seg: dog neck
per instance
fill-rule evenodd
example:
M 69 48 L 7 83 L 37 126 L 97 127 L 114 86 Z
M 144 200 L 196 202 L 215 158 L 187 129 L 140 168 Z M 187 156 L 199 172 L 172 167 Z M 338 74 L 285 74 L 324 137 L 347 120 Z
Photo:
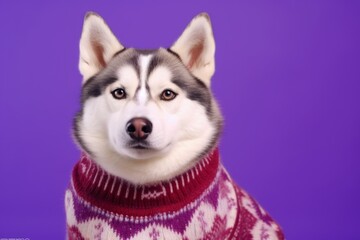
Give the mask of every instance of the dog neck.
M 183 206 L 197 198 L 213 182 L 219 167 L 219 152 L 217 147 L 213 151 L 201 160 L 193 167 L 184 173 L 173 178 L 168 181 L 162 181 L 157 183 L 137 185 L 115 176 L 108 173 L 84 154 L 80 160 L 75 166 L 72 175 L 72 183 L 76 192 L 85 200 L 100 208 L 106 209 L 114 212 L 123 213 L 125 212 L 131 215 L 144 214 L 144 211 L 159 212 L 175 210 Z

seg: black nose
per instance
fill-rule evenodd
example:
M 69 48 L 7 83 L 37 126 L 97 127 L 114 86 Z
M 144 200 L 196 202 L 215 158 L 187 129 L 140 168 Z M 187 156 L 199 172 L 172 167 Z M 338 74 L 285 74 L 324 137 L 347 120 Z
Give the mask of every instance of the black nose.
M 152 131 L 152 124 L 148 119 L 144 118 L 134 118 L 130 120 L 129 120 L 126 126 L 126 130 L 130 137 L 135 140 L 143 140 L 147 138 L 150 134 Z

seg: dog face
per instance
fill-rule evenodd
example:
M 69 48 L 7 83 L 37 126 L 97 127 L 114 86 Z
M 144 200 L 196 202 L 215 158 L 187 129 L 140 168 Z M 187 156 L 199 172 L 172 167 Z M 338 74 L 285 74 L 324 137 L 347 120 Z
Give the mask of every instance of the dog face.
M 222 125 L 222 120 L 219 110 L 210 90 L 210 80 L 214 72 L 214 62 L 215 46 L 209 17 L 205 14 L 201 14 L 195 17 L 172 47 L 168 49 L 144 50 L 123 47 L 118 41 L 100 16 L 90 12 L 85 18 L 82 36 L 80 42 L 80 58 L 79 65 L 80 71 L 83 76 L 82 98 L 82 109 L 75 118 L 74 125 L 74 135 L 81 148 L 88 154 L 102 167 L 110 173 L 136 183 L 148 183 L 168 179 L 190 168 L 216 144 Z

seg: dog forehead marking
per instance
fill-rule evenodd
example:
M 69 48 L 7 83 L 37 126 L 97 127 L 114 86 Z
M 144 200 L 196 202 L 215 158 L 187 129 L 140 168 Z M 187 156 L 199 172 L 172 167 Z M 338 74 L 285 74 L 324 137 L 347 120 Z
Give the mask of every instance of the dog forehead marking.
M 146 83 L 148 70 L 150 64 L 151 58 L 152 60 L 153 55 L 140 55 L 139 57 L 140 75 L 139 89 L 137 95 L 137 100 L 139 103 L 140 104 L 145 104 L 148 99 L 149 95 L 149 94 L 146 87 Z

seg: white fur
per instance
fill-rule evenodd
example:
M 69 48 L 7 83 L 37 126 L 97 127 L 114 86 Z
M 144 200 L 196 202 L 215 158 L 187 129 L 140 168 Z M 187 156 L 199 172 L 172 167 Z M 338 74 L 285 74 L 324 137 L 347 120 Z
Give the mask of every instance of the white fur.
M 173 45 L 171 48 L 171 50 L 177 53 L 185 64 L 188 66 L 193 75 L 204 81 L 207 86 L 210 86 L 210 81 L 215 71 L 215 43 L 209 16 L 206 14 L 201 14 L 194 18 L 184 31 L 180 37 Z M 195 58 L 195 63 L 191 66 L 189 66 L 192 58 L 192 52 L 199 44 L 203 46 L 202 50 L 199 56 Z
M 206 116 L 205 108 L 197 102 L 187 99 L 185 94 L 171 82 L 171 71 L 162 66 L 154 70 L 148 81 L 153 97 L 146 106 L 139 104 L 131 95 L 127 101 L 117 101 L 110 96 L 110 90 L 116 86 L 125 86 L 130 90 L 129 95 L 134 94 L 137 86 L 131 86 L 137 79 L 129 80 L 129 76 L 136 77 L 135 70 L 130 65 L 119 70 L 119 74 L 126 74 L 128 78 L 120 77 L 125 81 L 119 81 L 110 86 L 105 92 L 105 96 L 89 99 L 85 104 L 81 133 L 86 144 L 95 156 L 95 161 L 109 173 L 126 179 L 135 183 L 148 183 L 171 178 L 190 167 L 189 163 L 205 149 L 215 130 L 213 126 Z M 147 117 L 153 124 L 153 132 L 148 138 L 154 150 L 147 151 L 131 149 L 126 147 L 126 141 L 130 139 L 126 132 L 126 124 L 132 117 Z M 166 87 L 177 91 L 178 95 L 172 102 L 164 102 L 159 99 L 159 95 Z
M 80 41 L 80 50 L 79 69 L 83 77 L 83 82 L 92 76 L 103 68 L 102 61 L 108 63 L 115 53 L 123 49 L 124 48 L 118 41 L 102 18 L 96 14 L 92 13 L 88 13 L 85 18 L 83 26 L 83 29 Z
M 152 55 L 147 55 L 145 56 L 140 56 L 139 61 L 139 65 L 141 70 L 140 73 L 140 87 L 137 98 L 138 98 L 139 104 L 145 104 L 148 98 L 148 94 L 146 88 L 146 82 L 147 72 Z
M 109 173 L 118 176 L 134 183 L 143 184 L 169 179 L 192 167 L 192 161 L 202 153 L 208 146 L 216 130 L 214 124 L 208 118 L 205 107 L 198 102 L 188 99 L 185 92 L 172 82 L 172 71 L 163 65 L 154 69 L 147 80 L 146 75 L 152 55 L 143 55 L 139 57 L 140 80 L 133 66 L 126 65 L 117 70 L 118 80 L 107 87 L 102 95 L 94 98 L 90 98 L 84 103 L 83 116 L 79 126 L 79 133 L 86 147 L 91 150 L 92 156 L 97 163 Z M 127 147 L 130 137 L 126 131 L 126 122 L 135 117 L 145 117 L 153 123 L 153 130 L 147 139 L 150 144 L 150 150 L 140 150 Z M 115 51 L 122 47 L 114 37 L 102 19 L 90 17 L 86 19 L 84 25 L 95 25 L 98 32 L 98 37 L 107 49 L 104 53 L 106 59 Z M 87 32 L 92 31 L 90 26 L 84 26 L 84 31 L 81 40 L 80 70 L 85 78 L 99 71 L 98 64 L 87 65 L 86 62 L 95 63 L 88 46 Z M 196 18 L 175 45 L 174 49 L 181 52 L 178 48 L 191 41 L 191 33 L 196 29 L 205 34 L 207 39 L 211 34 L 211 28 L 208 21 L 203 15 Z M 206 40 L 206 51 L 202 55 L 204 66 L 193 70 L 196 74 L 207 79 L 208 83 L 213 72 L 212 66 L 214 62 L 212 58 L 214 53 L 214 45 L 213 40 Z M 111 91 L 120 87 L 126 89 L 127 99 L 118 100 L 111 97 Z M 166 89 L 170 89 L 178 94 L 173 101 L 161 101 L 160 94 Z M 150 90 L 150 96 L 147 92 L 145 85 L 146 80 Z M 139 82 L 141 87 L 140 91 L 136 94 Z

